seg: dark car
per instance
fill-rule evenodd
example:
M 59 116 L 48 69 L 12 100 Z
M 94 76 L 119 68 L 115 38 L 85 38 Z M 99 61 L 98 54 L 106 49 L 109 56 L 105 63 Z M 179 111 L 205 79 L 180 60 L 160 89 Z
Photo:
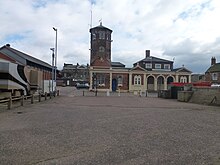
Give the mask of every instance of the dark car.
M 82 84 L 78 83 L 76 85 L 77 90 L 78 89 L 89 89 L 89 84 L 87 83 Z

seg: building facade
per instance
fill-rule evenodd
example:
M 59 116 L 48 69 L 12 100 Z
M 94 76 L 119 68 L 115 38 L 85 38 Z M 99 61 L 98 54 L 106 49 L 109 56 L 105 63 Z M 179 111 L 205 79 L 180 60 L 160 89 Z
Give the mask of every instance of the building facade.
M 220 84 L 220 63 L 216 63 L 216 59 L 217 58 L 213 57 L 211 59 L 211 65 L 207 70 L 205 73 L 205 80 L 211 82 L 213 84 Z
M 91 36 L 90 63 L 90 90 L 111 91 L 116 91 L 118 90 L 130 92 L 139 91 L 153 91 L 164 90 L 168 89 L 168 85 L 173 82 L 180 82 L 187 83 L 191 82 L 191 72 L 183 66 L 179 68 L 173 69 L 173 61 L 166 60 L 155 57 L 150 55 L 150 50 L 146 50 L 145 54 L 145 58 L 133 64 L 133 68 L 126 68 L 125 65 L 119 62 L 111 62 L 111 45 L 112 41 L 111 38 L 112 30 L 103 26 L 101 22 L 100 25 L 96 27 L 90 29 Z
M 63 78 L 68 78 L 80 81 L 88 81 L 89 79 L 89 67 L 88 63 L 87 65 L 80 65 L 77 63 L 76 65 L 70 64 L 68 64 L 64 63 L 63 70 L 62 68 L 61 74 Z
M 76 65 L 70 64 L 68 64 L 64 63 L 63 69 L 62 69 L 60 73 L 61 73 L 61 77 L 59 78 L 58 79 L 58 85 L 69 86 L 74 86 L 79 82 L 89 82 L 89 65 L 81 65 L 77 63 Z
M 11 92 L 14 96 L 17 91 L 23 94 L 27 95 L 36 92 L 36 91 L 41 92 L 47 92 L 52 91 L 52 87 L 55 89 L 55 82 L 54 82 L 53 86 L 51 80 L 52 73 L 52 69 L 51 65 L 48 64 L 27 54 L 17 50 L 13 48 L 8 44 L 0 48 L 0 91 L 3 92 Z

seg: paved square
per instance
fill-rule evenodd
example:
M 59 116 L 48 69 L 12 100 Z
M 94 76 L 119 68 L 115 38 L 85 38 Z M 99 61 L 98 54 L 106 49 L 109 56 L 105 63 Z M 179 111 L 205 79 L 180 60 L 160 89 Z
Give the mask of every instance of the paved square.
M 125 165 L 154 164 L 200 165 L 220 164 L 220 107 L 215 107 L 177 102 L 176 100 L 169 100 L 157 98 L 143 97 L 139 97 L 130 95 L 113 96 L 107 97 L 104 93 L 100 94 L 95 98 L 92 93 L 84 92 L 88 96 L 82 97 L 83 90 L 78 91 L 71 87 L 64 87 L 60 89 L 61 96 L 39 103 L 26 105 L 23 107 L 15 108 L 9 111 L 0 111 L 0 164 L 17 164 L 22 165 L 26 164 L 43 165 L 57 164 L 98 165 L 114 164 Z

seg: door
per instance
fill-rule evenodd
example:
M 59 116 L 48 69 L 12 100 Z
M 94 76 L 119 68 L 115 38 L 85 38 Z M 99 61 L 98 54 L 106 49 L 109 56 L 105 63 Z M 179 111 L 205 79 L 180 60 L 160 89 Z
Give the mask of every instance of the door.
M 117 81 L 118 80 L 114 79 L 112 81 L 112 91 L 116 91 L 117 89 Z

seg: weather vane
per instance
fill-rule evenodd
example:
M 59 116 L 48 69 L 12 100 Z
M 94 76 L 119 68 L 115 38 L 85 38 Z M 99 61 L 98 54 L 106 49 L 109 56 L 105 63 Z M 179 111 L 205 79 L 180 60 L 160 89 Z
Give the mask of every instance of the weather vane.
M 102 17 L 99 21 L 99 22 L 102 27 Z

